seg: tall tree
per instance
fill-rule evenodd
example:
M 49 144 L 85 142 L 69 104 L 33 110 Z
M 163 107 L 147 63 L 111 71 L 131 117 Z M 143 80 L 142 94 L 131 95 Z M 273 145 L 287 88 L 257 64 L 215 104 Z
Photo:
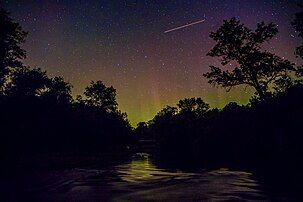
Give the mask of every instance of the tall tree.
M 95 81 L 97 82 L 92 81 L 88 87 L 86 87 L 84 94 L 86 96 L 86 100 L 85 101 L 88 105 L 93 106 L 99 107 L 107 111 L 108 112 L 115 112 L 117 111 L 117 107 L 118 105 L 116 99 L 116 91 L 112 86 L 110 87 L 106 87 L 103 83 L 102 81 Z
M 232 67 L 232 71 L 224 70 L 215 66 L 210 66 L 211 71 L 203 75 L 209 79 L 209 83 L 222 86 L 229 91 L 232 87 L 245 84 L 252 87 L 256 90 L 256 94 L 262 99 L 264 99 L 269 91 L 271 86 L 276 86 L 281 80 L 289 78 L 289 73 L 295 70 L 292 63 L 280 57 L 261 48 L 263 43 L 267 42 L 275 36 L 278 32 L 277 26 L 272 23 L 266 24 L 263 22 L 259 23 L 255 31 L 252 30 L 242 24 L 236 18 L 232 18 L 229 20 L 225 20 L 222 26 L 215 32 L 211 32 L 210 37 L 216 41 L 217 43 L 207 55 L 213 57 L 219 57 L 221 61 L 221 65 L 224 66 Z
M 25 42 L 25 38 L 27 34 L 27 32 L 23 31 L 22 28 L 19 23 L 14 22 L 9 16 L 9 13 L 4 10 L 5 9 L 0 8 L 0 85 L 4 84 L 3 83 L 4 78 L 8 71 L 8 68 L 12 68 L 21 67 L 23 66 L 21 61 L 20 60 L 24 59 L 26 56 L 26 52 L 20 46 L 21 44 Z

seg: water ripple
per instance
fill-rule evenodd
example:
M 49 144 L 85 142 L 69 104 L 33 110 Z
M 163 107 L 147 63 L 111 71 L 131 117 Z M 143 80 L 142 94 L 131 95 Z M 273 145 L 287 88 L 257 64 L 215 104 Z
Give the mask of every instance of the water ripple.
M 234 171 L 227 169 L 222 169 L 199 173 L 183 172 L 179 170 L 168 170 L 159 168 L 152 162 L 147 154 L 140 154 L 133 157 L 131 162 L 123 164 L 107 170 L 89 169 L 76 169 L 72 172 L 77 172 L 82 173 L 78 177 L 68 181 L 61 181 L 61 183 L 53 184 L 49 189 L 52 193 L 51 198 L 48 194 L 48 199 L 56 201 L 267 201 L 267 198 L 261 190 L 258 182 L 253 179 L 251 173 L 240 171 Z M 41 199 L 45 199 L 43 196 Z

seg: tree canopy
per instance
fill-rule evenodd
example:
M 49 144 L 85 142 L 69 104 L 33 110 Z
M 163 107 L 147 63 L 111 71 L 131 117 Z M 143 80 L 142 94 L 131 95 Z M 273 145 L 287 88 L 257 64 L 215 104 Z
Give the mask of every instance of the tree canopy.
M 49 78 L 47 77 L 46 72 L 41 70 L 40 68 L 32 69 L 31 69 L 27 67 L 23 67 L 18 69 L 13 70 L 10 74 L 10 78 L 5 88 L 5 94 L 12 97 L 25 97 L 36 96 L 40 96 L 45 92 L 47 91 L 47 87 L 49 82 Z
M 24 66 L 20 60 L 24 59 L 26 56 L 26 51 L 20 47 L 21 44 L 25 42 L 25 38 L 27 34 L 27 32 L 23 31 L 22 28 L 19 23 L 14 22 L 9 16 L 9 13 L 4 10 L 0 7 L 0 85 L 1 83 L 2 85 L 4 76 L 8 73 L 8 68 L 13 68 L 20 67 Z
M 63 77 L 57 76 L 56 77 L 50 78 L 48 82 L 47 89 L 48 90 L 44 93 L 44 97 L 48 98 L 46 99 L 51 99 L 55 101 L 68 103 L 72 101 L 71 91 L 72 89 L 72 85 L 64 80 Z
M 108 87 L 105 86 L 102 81 L 95 81 L 97 82 L 92 81 L 88 87 L 86 87 L 84 94 L 86 96 L 86 100 L 85 101 L 88 105 L 102 108 L 108 112 L 115 112 L 117 111 L 117 107 L 118 105 L 116 99 L 116 91 L 112 86 Z
M 229 20 L 225 20 L 222 26 L 215 32 L 211 32 L 210 37 L 216 41 L 216 44 L 207 55 L 213 57 L 220 57 L 222 67 L 229 65 L 233 70 L 223 70 L 219 67 L 214 66 L 210 66 L 211 71 L 203 75 L 209 79 L 209 83 L 221 86 L 225 88 L 229 91 L 232 87 L 240 85 L 247 85 L 253 87 L 256 91 L 256 93 L 262 100 L 270 90 L 270 86 L 277 87 L 277 84 L 289 79 L 289 73 L 295 70 L 292 63 L 274 54 L 262 49 L 262 44 L 273 38 L 278 32 L 277 26 L 272 23 L 266 24 L 263 22 L 259 23 L 255 31 L 253 31 L 247 27 L 234 17 Z
M 185 98 L 185 99 L 178 101 L 180 102 L 176 105 L 180 108 L 180 112 L 182 113 L 186 113 L 191 112 L 198 114 L 203 114 L 208 111 L 210 107 L 209 104 L 205 103 L 201 98 Z

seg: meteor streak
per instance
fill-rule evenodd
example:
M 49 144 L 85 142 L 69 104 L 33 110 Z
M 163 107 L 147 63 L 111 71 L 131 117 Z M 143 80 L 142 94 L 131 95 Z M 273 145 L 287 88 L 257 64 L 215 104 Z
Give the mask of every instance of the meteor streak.
M 201 23 L 205 21 L 205 19 L 201 20 L 195 22 L 189 23 L 185 25 L 174 28 L 167 30 L 164 32 L 165 34 L 170 32 L 185 28 L 186 27 L 187 27 L 197 24 Z

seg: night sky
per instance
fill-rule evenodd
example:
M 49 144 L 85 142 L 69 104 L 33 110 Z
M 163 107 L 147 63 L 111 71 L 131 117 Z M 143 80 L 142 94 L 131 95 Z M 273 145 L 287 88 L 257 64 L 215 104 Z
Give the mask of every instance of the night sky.
M 265 45 L 267 49 L 296 63 L 294 53 L 295 47 L 301 42 L 290 23 L 299 9 L 296 4 L 301 1 L 289 0 L 282 1 L 240 0 L 173 0 L 95 0 L 26 0 L 22 1 L 6 0 L 1 0 L 1 5 L 10 12 L 13 18 L 20 23 L 29 34 L 25 46 L 28 58 L 25 63 L 34 67 L 40 67 L 48 72 L 50 76 L 61 75 L 74 86 L 73 95 L 81 94 L 91 80 L 101 80 L 107 85 L 113 85 L 117 90 L 117 97 L 120 109 L 128 114 L 129 119 L 133 125 L 140 121 L 150 120 L 161 109 L 167 105 L 175 105 L 179 99 L 190 97 L 201 97 L 213 107 L 221 107 L 232 100 L 242 104 L 246 104 L 253 91 L 251 89 L 237 88 L 228 93 L 223 89 L 219 89 L 210 85 L 202 75 L 209 70 L 209 65 L 218 64 L 218 60 L 205 55 L 215 43 L 209 38 L 210 31 L 216 31 L 224 19 L 235 17 L 251 28 L 255 28 L 257 23 L 261 21 L 277 23 L 280 33 L 269 43 Z M 204 22 L 165 34 L 163 31 L 204 19 Z

